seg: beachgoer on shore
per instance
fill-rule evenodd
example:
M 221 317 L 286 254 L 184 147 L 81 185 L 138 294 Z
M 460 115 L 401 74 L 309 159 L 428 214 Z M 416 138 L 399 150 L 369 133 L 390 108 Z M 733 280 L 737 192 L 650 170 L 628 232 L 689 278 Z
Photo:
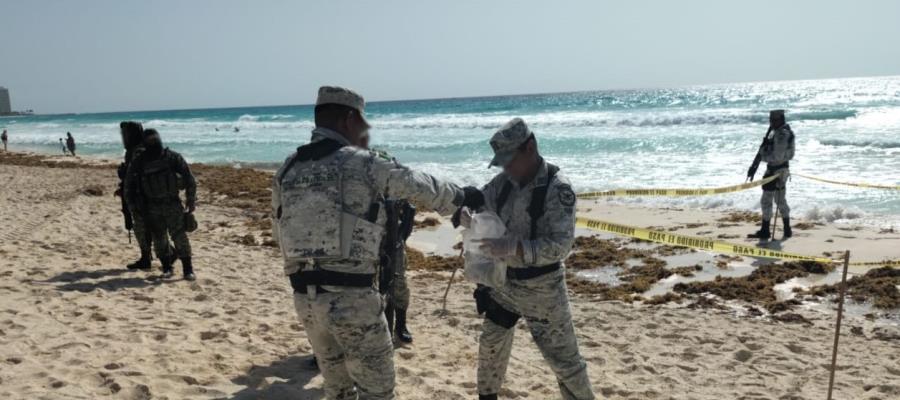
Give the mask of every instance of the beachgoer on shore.
M 163 266 L 163 278 L 173 277 L 173 265 L 176 258 L 181 260 L 184 278 L 188 280 L 196 280 L 192 264 L 192 253 L 187 231 L 197 226 L 193 216 L 196 205 L 196 182 L 187 163 L 180 154 L 163 146 L 159 133 L 154 129 L 145 129 L 143 133 L 144 150 L 138 153 L 127 170 L 125 188 L 126 201 L 133 213 L 141 213 L 152 238 L 153 247 Z M 184 205 L 179 195 L 179 191 L 183 186 L 185 193 Z M 168 237 L 171 237 L 174 250 L 169 246 Z
M 500 239 L 481 239 L 481 252 L 507 264 L 506 282 L 501 286 L 493 288 L 481 285 L 474 291 L 478 312 L 485 314 L 479 341 L 479 357 L 477 379 L 478 399 L 497 399 L 504 380 L 511 352 L 516 323 L 523 317 L 538 348 L 556 376 L 563 399 L 571 400 L 595 399 L 589 380 L 586 363 L 580 354 L 568 300 L 563 260 L 569 253 L 574 242 L 575 212 L 576 197 L 568 180 L 559 173 L 559 168 L 545 161 L 539 153 L 535 135 L 521 118 L 515 118 L 499 129 L 489 142 L 495 154 L 489 165 L 504 168 L 483 189 L 485 204 L 483 210 L 494 212 L 505 222 L 506 234 Z M 464 225 L 469 225 L 471 218 L 465 209 L 458 220 Z
M 76 146 L 74 138 L 70 132 L 67 132 L 66 145 L 66 147 L 72 156 L 76 156 Z
M 761 187 L 763 191 L 761 198 L 762 218 L 760 230 L 753 234 L 748 235 L 749 238 L 755 238 L 768 241 L 771 237 L 770 222 L 772 218 L 773 202 L 777 205 L 784 224 L 783 239 L 791 238 L 792 234 L 790 223 L 790 208 L 786 200 L 786 186 L 790 176 L 789 167 L 789 161 L 794 157 L 795 149 L 795 135 L 786 121 L 784 110 L 772 110 L 769 117 L 770 125 L 768 130 L 748 171 L 748 180 L 753 181 L 760 162 L 763 161 L 767 163 L 766 170 L 763 177 L 767 178 L 776 174 L 782 174 L 777 178 Z
M 426 204 L 442 214 L 448 214 L 460 206 L 480 207 L 484 201 L 480 191 L 474 187 L 462 188 L 400 165 L 396 160 L 383 158 L 374 152 L 353 146 L 370 128 L 364 116 L 364 99 L 353 91 L 338 87 L 322 87 L 319 91 L 315 109 L 315 126 L 311 141 L 290 155 L 274 177 L 272 202 L 274 235 L 282 250 L 286 272 L 294 290 L 294 305 L 306 331 L 323 375 L 325 395 L 330 398 L 394 399 L 395 376 L 392 343 L 382 308 L 382 299 L 375 287 L 380 246 L 384 233 L 385 212 L 381 204 L 387 192 L 398 198 L 407 198 Z
M 7 151 L 8 138 L 8 134 L 6 129 L 4 129 L 2 133 L 1 135 L 0 133 L 0 141 L 2 141 L 4 151 Z
M 68 155 L 68 150 L 65 143 L 64 144 L 63 138 L 59 138 L 59 142 L 63 155 Z

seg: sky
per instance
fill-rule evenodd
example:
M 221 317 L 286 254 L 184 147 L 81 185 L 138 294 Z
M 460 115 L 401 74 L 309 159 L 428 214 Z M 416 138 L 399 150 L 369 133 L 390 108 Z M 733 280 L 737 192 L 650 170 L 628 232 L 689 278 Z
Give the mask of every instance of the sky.
M 317 86 L 328 84 L 353 87 L 370 101 L 677 86 L 714 83 L 890 75 L 899 75 L 900 1 L 884 0 L 749 1 L 681 0 L 428 1 L 378 1 L 316 0 L 301 1 L 171 0 L 0 0 L 0 85 L 10 88 L 14 109 L 33 109 L 39 113 L 92 112 L 303 104 L 314 102 Z

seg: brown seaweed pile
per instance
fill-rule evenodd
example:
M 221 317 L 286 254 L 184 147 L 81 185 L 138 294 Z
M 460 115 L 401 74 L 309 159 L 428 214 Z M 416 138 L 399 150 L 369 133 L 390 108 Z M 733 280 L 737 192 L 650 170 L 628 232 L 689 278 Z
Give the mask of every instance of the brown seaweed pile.
M 710 293 L 726 300 L 739 300 L 762 305 L 771 312 L 777 312 L 789 309 L 794 303 L 786 304 L 778 301 L 773 286 L 793 278 L 807 276 L 812 273 L 822 274 L 834 269 L 833 265 L 806 261 L 763 265 L 754 270 L 750 275 L 743 277 L 717 277 L 712 281 L 679 283 L 674 286 L 674 290 L 679 293 L 694 294 Z
M 418 271 L 443 271 L 450 272 L 456 269 L 462 269 L 464 266 L 463 258 L 459 256 L 445 257 L 432 255 L 426 256 L 421 252 L 407 246 L 406 251 L 408 264 L 407 269 Z
M 67 159 L 63 159 L 56 157 L 28 153 L 8 152 L 0 152 L 0 164 L 20 166 L 46 167 L 49 168 L 72 168 L 95 169 L 111 169 L 117 167 L 113 162 L 107 162 L 89 163 L 76 158 Z
M 871 301 L 874 307 L 880 309 L 900 309 L 900 269 L 889 267 L 883 267 L 870 270 L 864 275 L 854 276 L 847 281 L 847 290 L 846 294 L 850 299 L 860 302 Z M 815 286 L 805 290 L 799 289 L 798 293 L 819 297 L 833 296 L 839 293 L 839 283 L 835 284 Z
M 225 205 L 265 214 L 271 214 L 271 197 L 272 173 L 264 171 L 246 168 L 235 168 L 228 166 L 221 166 L 201 164 L 193 164 L 191 167 L 201 189 L 225 198 L 220 199 Z
M 736 212 L 731 212 L 727 215 L 721 218 L 717 219 L 718 222 L 727 224 L 729 223 L 733 224 L 742 223 L 759 223 L 761 216 L 757 213 L 746 211 L 734 211 Z
M 417 229 L 431 227 L 439 226 L 441 223 L 439 219 L 432 217 L 427 217 L 422 220 L 418 220 L 414 221 L 414 227 Z

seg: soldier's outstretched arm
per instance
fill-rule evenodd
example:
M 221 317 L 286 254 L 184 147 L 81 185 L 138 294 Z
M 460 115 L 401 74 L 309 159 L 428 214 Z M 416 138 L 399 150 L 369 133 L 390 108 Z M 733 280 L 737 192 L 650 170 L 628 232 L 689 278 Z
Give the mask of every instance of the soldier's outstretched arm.
M 574 238 L 576 199 L 575 194 L 568 182 L 557 180 L 548 190 L 544 215 L 542 222 L 549 225 L 549 234 L 539 236 L 534 240 L 522 240 L 523 260 L 528 265 L 547 265 L 563 260 L 568 254 L 573 246 Z
M 430 175 L 413 170 L 398 163 L 394 160 L 379 156 L 373 155 L 369 170 L 370 177 L 380 192 L 395 198 L 408 198 L 429 206 L 442 215 L 448 215 L 454 212 L 456 208 L 464 204 L 467 199 L 471 201 L 471 190 L 478 190 L 473 188 L 465 190 L 454 184 L 440 180 Z

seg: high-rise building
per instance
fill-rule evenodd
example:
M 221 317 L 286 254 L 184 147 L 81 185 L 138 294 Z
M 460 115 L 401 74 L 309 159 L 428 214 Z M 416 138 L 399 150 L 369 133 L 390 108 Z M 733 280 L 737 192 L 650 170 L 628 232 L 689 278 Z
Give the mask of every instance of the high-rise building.
M 0 86 L 0 115 L 4 114 L 8 114 L 12 112 L 10 98 L 8 89 L 4 87 Z

